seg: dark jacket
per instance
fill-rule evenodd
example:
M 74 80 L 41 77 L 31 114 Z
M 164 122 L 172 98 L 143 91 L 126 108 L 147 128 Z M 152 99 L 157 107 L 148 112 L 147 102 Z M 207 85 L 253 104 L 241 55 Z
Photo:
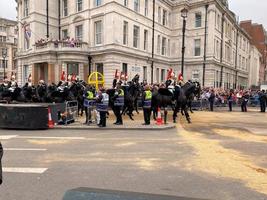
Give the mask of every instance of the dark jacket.
M 2 162 L 1 162 L 3 154 L 3 149 L 0 141 L 0 186 L 2 183 Z

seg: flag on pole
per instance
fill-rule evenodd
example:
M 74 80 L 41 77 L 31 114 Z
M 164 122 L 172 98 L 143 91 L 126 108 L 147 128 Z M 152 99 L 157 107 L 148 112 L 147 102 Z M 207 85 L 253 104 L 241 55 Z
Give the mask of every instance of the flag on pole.
M 29 40 L 31 37 L 32 32 L 30 28 L 30 25 L 25 22 L 26 23 L 22 24 L 22 28 L 24 29 L 25 37 L 25 39 Z

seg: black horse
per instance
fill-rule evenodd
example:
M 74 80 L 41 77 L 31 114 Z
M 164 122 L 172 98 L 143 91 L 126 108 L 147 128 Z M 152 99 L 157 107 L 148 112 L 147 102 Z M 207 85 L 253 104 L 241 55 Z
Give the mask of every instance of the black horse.
M 191 123 L 191 119 L 188 110 L 188 102 L 191 96 L 200 94 L 201 88 L 200 84 L 197 82 L 188 82 L 186 83 L 182 87 L 176 86 L 175 87 L 175 93 L 174 91 L 176 103 L 175 109 L 173 115 L 173 120 L 175 124 L 176 122 L 177 114 L 178 114 L 180 110 L 184 113 L 188 123 Z

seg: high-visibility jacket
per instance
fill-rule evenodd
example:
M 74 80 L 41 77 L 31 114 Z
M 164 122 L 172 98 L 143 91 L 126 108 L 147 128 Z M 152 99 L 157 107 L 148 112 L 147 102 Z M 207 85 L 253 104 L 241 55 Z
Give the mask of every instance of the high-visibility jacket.
M 87 91 L 86 94 L 87 94 L 85 98 L 84 99 L 84 106 L 87 107 L 93 107 L 95 104 L 94 93 L 91 91 Z
M 124 92 L 121 88 L 119 91 L 121 92 L 118 93 L 118 97 L 115 99 L 114 104 L 116 106 L 124 106 Z
M 143 107 L 144 108 L 148 109 L 151 108 L 152 100 L 152 92 L 150 91 L 145 91 L 145 96 L 144 100 Z
M 108 110 L 109 100 L 109 96 L 108 94 L 104 92 L 103 94 L 102 92 L 102 97 L 101 102 L 97 103 L 96 108 L 97 111 L 100 112 L 107 112 Z

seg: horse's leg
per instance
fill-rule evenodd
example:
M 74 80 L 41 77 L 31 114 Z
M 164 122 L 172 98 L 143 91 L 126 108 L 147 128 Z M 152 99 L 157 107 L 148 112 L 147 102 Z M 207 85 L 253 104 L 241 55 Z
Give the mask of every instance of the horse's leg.
M 191 123 L 190 115 L 189 115 L 187 106 L 184 106 L 183 109 L 185 113 L 186 118 L 189 124 L 190 123 Z
M 189 105 L 188 106 L 191 113 L 194 113 L 192 109 L 192 101 L 189 101 Z
M 177 114 L 179 111 L 179 110 L 178 106 L 176 106 L 173 112 L 173 123 L 177 123 L 176 117 L 177 119 Z
M 164 108 L 164 124 L 167 124 L 167 117 L 168 113 L 167 108 Z

